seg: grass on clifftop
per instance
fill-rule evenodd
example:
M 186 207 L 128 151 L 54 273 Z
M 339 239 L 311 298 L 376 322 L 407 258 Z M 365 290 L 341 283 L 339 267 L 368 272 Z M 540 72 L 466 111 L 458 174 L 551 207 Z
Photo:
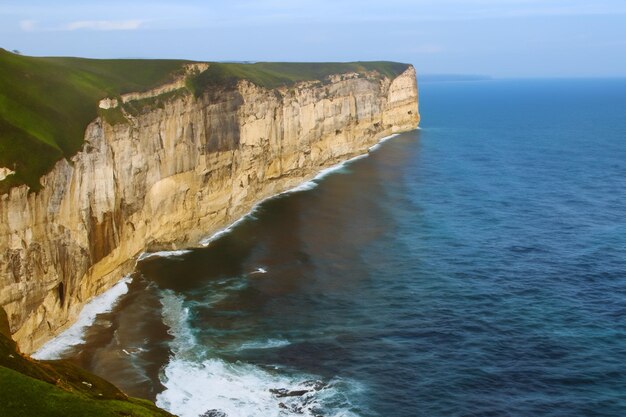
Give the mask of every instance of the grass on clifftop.
M 204 89 L 213 85 L 229 83 L 244 79 L 266 88 L 276 88 L 282 86 L 289 86 L 302 81 L 323 80 L 331 75 L 352 72 L 363 74 L 374 71 L 381 75 L 393 79 L 407 69 L 409 65 L 395 62 L 378 61 L 374 62 L 326 63 L 298 63 L 262 62 L 249 64 L 229 63 L 212 64 L 206 71 L 188 80 L 188 84 L 191 90 L 197 95 Z
M 0 165 L 17 172 L 0 185 L 0 193 L 13 185 L 26 184 L 36 191 L 39 187 L 39 178 L 50 170 L 59 159 L 72 157 L 82 147 L 85 127 L 98 116 L 98 100 L 107 97 L 114 97 L 127 92 L 146 90 L 168 81 L 172 73 L 180 69 L 185 61 L 161 60 L 97 60 L 77 58 L 38 58 L 19 55 L 0 49 Z
M 9 417 L 37 416 L 42 417 L 118 417 L 122 416 L 137 417 L 173 417 L 172 415 L 158 408 L 149 401 L 128 397 L 112 384 L 66 361 L 36 361 L 20 353 L 8 332 L 8 322 L 4 311 L 0 306 L 0 416 Z
M 116 97 L 124 93 L 145 91 L 165 83 L 181 72 L 183 65 L 192 61 L 172 60 L 148 60 L 128 59 L 104 60 L 58 57 L 31 57 L 15 54 L 0 48 L 0 165 L 16 172 L 0 182 L 0 195 L 16 185 L 26 184 L 36 192 L 40 187 L 40 178 L 52 169 L 55 163 L 63 158 L 70 158 L 82 148 L 86 126 L 99 115 L 112 124 L 125 122 L 124 116 L 120 108 L 107 110 L 98 109 L 99 100 L 106 97 Z M 299 81 L 322 80 L 333 74 L 352 72 L 365 73 L 375 71 L 381 76 L 393 78 L 405 70 L 409 65 L 390 62 L 356 62 L 352 63 L 211 63 L 207 71 L 187 77 L 187 88 L 197 96 L 216 85 L 228 85 L 241 79 L 246 79 L 260 86 L 271 88 L 291 85 Z M 130 103 L 123 106 L 129 113 L 140 112 L 142 103 Z

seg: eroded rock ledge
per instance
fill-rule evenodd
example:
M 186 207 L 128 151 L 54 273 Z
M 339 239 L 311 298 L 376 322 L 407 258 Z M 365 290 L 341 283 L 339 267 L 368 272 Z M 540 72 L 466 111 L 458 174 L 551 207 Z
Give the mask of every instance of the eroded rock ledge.
M 195 245 L 199 240 L 243 215 L 259 200 L 287 189 L 310 178 L 321 169 L 361 153 L 384 136 L 416 128 L 419 122 L 417 86 L 413 66 L 394 79 L 376 77 L 334 76 L 327 83 L 304 82 L 288 88 L 264 89 L 244 80 L 228 86 L 213 87 L 197 97 L 191 94 L 173 95 L 167 102 L 113 125 L 99 118 L 87 126 L 84 149 L 70 161 L 61 161 L 42 179 L 43 189 L 31 194 L 26 186 L 17 187 L 0 197 L 0 304 L 8 313 L 13 335 L 24 351 L 31 352 L 72 323 L 86 302 L 107 289 L 133 269 L 136 257 L 145 250 L 172 249 Z

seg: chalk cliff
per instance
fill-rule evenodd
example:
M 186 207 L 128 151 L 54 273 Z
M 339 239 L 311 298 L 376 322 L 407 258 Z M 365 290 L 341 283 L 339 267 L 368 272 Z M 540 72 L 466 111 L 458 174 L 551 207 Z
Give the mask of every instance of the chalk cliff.
M 166 101 L 126 116 L 127 120 L 111 124 L 99 117 L 86 128 L 84 148 L 70 161 L 62 160 L 41 180 L 43 188 L 35 194 L 23 185 L 0 197 L 0 305 L 7 311 L 13 335 L 23 351 L 30 352 L 72 323 L 85 303 L 108 288 L 133 269 L 136 257 L 144 251 L 188 247 L 244 214 L 259 200 L 287 189 L 314 176 L 319 170 L 361 153 L 384 136 L 416 128 L 419 122 L 418 95 L 414 68 L 410 67 L 394 79 L 351 73 L 335 75 L 322 82 L 306 81 L 287 87 L 267 89 L 243 80 L 210 88 L 197 96 L 187 92 L 169 95 Z

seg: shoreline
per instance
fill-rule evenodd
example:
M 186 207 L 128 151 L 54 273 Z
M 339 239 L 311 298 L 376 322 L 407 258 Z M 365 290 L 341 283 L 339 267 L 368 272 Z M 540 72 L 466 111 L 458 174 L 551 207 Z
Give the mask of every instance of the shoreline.
M 87 329 L 95 322 L 97 315 L 111 311 L 128 291 L 128 286 L 132 281 L 133 277 L 129 275 L 123 277 L 109 289 L 91 299 L 82 309 L 75 322 L 63 331 L 46 342 L 30 355 L 34 358 L 40 360 L 49 360 L 60 359 L 65 351 L 84 342 L 84 336 Z M 262 199 L 255 203 L 249 211 L 228 225 L 198 241 L 198 246 L 168 251 L 142 252 L 136 257 L 134 270 L 138 262 L 147 259 L 159 257 L 175 257 L 190 253 L 194 248 L 207 247 L 212 242 L 227 234 L 240 224 L 253 215 L 260 205 L 267 201 L 284 195 L 313 189 L 318 185 L 317 181 L 341 169 L 346 165 L 359 159 L 367 157 L 369 153 L 376 150 L 385 142 L 398 136 L 403 132 L 399 132 L 381 138 L 373 145 L 367 148 L 367 151 L 321 170 L 311 178 L 289 189 Z M 421 129 L 418 127 L 409 131 Z
M 77 319 L 72 325 L 55 337 L 51 339 L 30 355 L 33 358 L 39 360 L 50 360 L 59 359 L 66 350 L 83 342 L 85 334 L 87 328 L 93 325 L 98 315 L 112 310 L 122 296 L 128 293 L 128 286 L 132 281 L 132 276 L 126 276 L 121 279 L 112 287 L 108 290 L 90 300 L 83 308 L 79 314 Z

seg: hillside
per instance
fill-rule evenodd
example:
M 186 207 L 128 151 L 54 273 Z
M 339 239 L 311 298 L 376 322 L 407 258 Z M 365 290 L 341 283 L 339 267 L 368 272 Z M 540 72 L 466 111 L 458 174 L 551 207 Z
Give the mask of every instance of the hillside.
M 35 361 L 20 353 L 15 343 L 10 337 L 6 315 L 0 306 L 0 402 L 3 417 L 37 416 L 48 417 L 56 416 L 70 417 L 74 416 L 109 417 L 129 416 L 140 417 L 173 417 L 168 413 L 158 408 L 149 401 L 128 397 L 112 384 L 65 361 Z
M 17 55 L 0 48 L 0 168 L 5 167 L 16 173 L 3 179 L 0 175 L 0 194 L 16 185 L 27 184 L 34 192 L 40 188 L 39 178 L 50 171 L 56 162 L 63 158 L 69 158 L 82 148 L 85 127 L 99 115 L 98 103 L 101 98 L 118 97 L 122 94 L 149 90 L 181 76 L 185 65 L 192 61 L 172 60 L 144 60 L 132 59 L 104 60 L 58 57 L 32 57 Z M 260 86 L 271 88 L 290 85 L 300 81 L 322 80 L 332 74 L 351 72 L 375 74 L 392 78 L 404 71 L 408 65 L 388 62 L 364 62 L 360 63 L 212 63 L 207 71 L 190 75 L 187 80 L 187 89 L 197 95 L 217 84 L 225 85 L 237 80 L 246 79 Z M 116 121 L 108 116 L 107 121 Z

